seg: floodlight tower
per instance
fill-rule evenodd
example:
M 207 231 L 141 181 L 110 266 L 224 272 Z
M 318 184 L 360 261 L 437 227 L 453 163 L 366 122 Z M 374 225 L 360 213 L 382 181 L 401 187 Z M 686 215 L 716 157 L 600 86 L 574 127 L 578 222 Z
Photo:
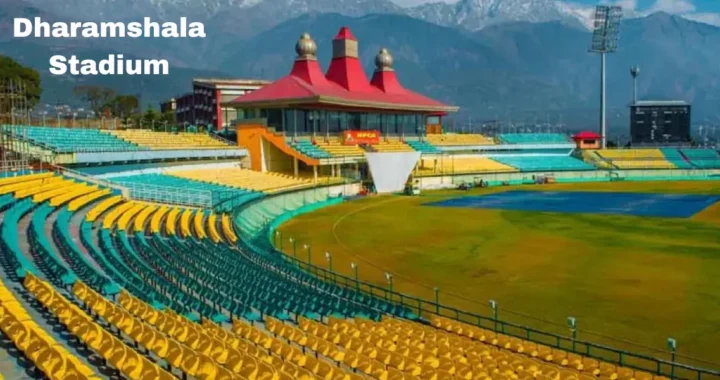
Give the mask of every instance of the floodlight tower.
M 637 77 L 639 76 L 640 72 L 640 67 L 637 65 L 630 67 L 630 73 L 632 77 L 633 81 L 633 92 L 632 103 L 633 105 L 637 103 Z
M 618 44 L 618 38 L 620 22 L 622 15 L 622 8 L 618 6 L 597 5 L 594 17 L 594 28 L 590 52 L 599 53 L 601 60 L 601 78 L 600 109 L 600 124 L 601 148 L 606 148 L 606 96 L 605 92 L 606 84 L 606 71 L 605 67 L 606 61 L 606 54 L 611 53 L 616 51 Z

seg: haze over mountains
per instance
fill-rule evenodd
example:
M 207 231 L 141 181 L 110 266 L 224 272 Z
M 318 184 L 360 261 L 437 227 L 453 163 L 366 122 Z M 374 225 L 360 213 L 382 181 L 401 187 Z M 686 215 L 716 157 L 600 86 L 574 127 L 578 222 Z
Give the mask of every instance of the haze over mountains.
M 598 94 L 598 57 L 587 53 L 590 37 L 587 9 L 568 2 L 549 0 L 462 0 L 455 4 L 428 4 L 405 9 L 387 0 L 73 0 L 0 0 L 0 51 L 40 70 L 48 87 L 45 99 L 69 97 L 68 90 L 79 81 L 124 87 L 121 91 L 143 94 L 143 102 L 152 103 L 187 91 L 192 76 L 219 76 L 277 78 L 288 73 L 294 54 L 294 44 L 302 32 L 310 32 L 318 44 L 320 64 L 326 68 L 331 55 L 331 40 L 340 26 L 349 25 L 360 42 L 360 56 L 368 73 L 372 71 L 374 58 L 380 47 L 388 47 L 394 55 L 399 79 L 408 87 L 462 107 L 461 118 L 488 119 L 501 118 L 521 121 L 550 120 L 589 126 L 596 125 Z M 623 21 L 619 51 L 608 58 L 608 94 L 611 124 L 627 125 L 626 106 L 630 99 L 629 65 L 638 63 L 642 69 L 638 88 L 641 98 L 680 99 L 694 103 L 694 121 L 720 121 L 720 28 L 659 12 L 647 17 Z M 138 20 L 146 16 L 159 20 L 175 20 L 182 16 L 206 23 L 207 39 L 126 39 L 92 40 L 11 39 L 12 17 L 38 17 L 50 20 Z M 47 74 L 49 57 L 56 53 L 101 57 L 113 52 L 141 58 L 166 58 L 172 63 L 170 77 L 51 77 Z

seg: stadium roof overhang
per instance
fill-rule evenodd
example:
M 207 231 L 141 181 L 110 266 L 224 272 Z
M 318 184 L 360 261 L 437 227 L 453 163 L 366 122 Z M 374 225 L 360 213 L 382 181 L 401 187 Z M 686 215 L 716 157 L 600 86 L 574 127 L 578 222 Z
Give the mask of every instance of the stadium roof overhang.
M 317 95 L 305 97 L 284 99 L 268 99 L 245 102 L 230 101 L 223 105 L 245 108 L 279 108 L 300 107 L 318 109 L 358 111 L 411 112 L 415 112 L 431 114 L 445 114 L 458 111 L 459 107 L 442 105 L 436 106 L 390 103 L 381 101 L 346 99 L 334 96 Z

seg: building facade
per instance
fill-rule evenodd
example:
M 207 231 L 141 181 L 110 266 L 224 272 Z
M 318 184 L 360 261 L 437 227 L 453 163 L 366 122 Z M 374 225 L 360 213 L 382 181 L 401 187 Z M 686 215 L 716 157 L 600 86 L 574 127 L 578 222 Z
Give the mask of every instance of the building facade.
M 630 120 L 631 125 L 630 129 L 631 143 L 635 145 L 651 144 L 652 145 L 689 143 L 691 138 L 690 134 L 691 114 L 691 106 L 687 103 L 683 101 L 639 101 L 631 105 Z
M 211 127 L 216 130 L 222 130 L 234 128 L 233 124 L 237 117 L 236 109 L 222 106 L 222 104 L 258 89 L 269 83 L 270 81 L 249 79 L 229 79 L 198 78 L 193 79 L 192 92 L 179 96 L 161 104 L 161 111 L 171 110 L 175 111 L 178 125 L 184 126 L 194 125 Z

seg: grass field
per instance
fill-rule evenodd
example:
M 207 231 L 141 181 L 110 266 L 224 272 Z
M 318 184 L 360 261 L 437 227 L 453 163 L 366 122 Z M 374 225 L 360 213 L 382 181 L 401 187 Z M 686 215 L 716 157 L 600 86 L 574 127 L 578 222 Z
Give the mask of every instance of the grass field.
M 421 197 L 379 196 L 345 203 L 298 217 L 281 226 L 282 236 L 298 239 L 298 246 L 312 244 L 313 264 L 327 266 L 323 252 L 332 252 L 334 270 L 352 277 L 351 262 L 359 263 L 360 279 L 385 285 L 384 272 L 393 273 L 395 290 L 429 299 L 434 298 L 433 287 L 440 287 L 440 302 L 470 311 L 489 315 L 488 300 L 493 299 L 501 305 L 500 318 L 568 335 L 565 319 L 569 316 L 577 317 L 580 338 L 669 358 L 658 350 L 664 350 L 666 337 L 675 337 L 680 354 L 715 363 L 720 363 L 720 201 L 688 219 L 588 214 L 551 213 L 419 206 L 425 203 L 461 196 L 520 189 L 531 190 L 613 191 L 694 194 L 720 194 L 720 182 L 625 182 L 479 189 L 468 192 L 452 191 L 426 192 Z M 685 358 L 681 361 L 716 369 L 720 366 Z M 291 253 L 286 241 L 285 252 Z

